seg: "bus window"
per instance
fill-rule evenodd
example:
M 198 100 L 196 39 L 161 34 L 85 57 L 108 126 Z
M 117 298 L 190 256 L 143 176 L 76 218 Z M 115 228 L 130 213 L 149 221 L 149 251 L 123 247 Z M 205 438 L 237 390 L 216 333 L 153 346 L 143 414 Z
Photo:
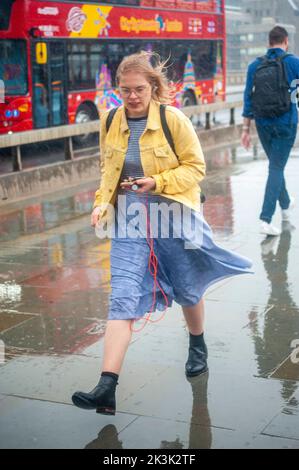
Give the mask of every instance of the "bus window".
M 107 46 L 107 63 L 108 67 L 111 72 L 112 82 L 112 87 L 116 86 L 116 72 L 118 67 L 120 63 L 124 57 L 130 55 L 139 51 L 142 41 L 135 41 L 131 41 L 119 42 L 110 42 Z
M 140 0 L 101 0 L 100 3 L 105 4 L 115 4 L 120 5 L 135 6 L 140 4 Z M 98 0 L 89 0 L 90 3 L 94 2 L 98 3 L 100 1 Z M 72 1 L 74 0 L 70 0 Z
M 89 53 L 89 58 L 88 58 L 91 81 L 93 80 L 93 87 L 95 83 L 95 81 L 94 81 L 98 71 L 101 69 L 102 65 L 107 63 L 107 52 L 106 54 L 107 47 L 102 44 L 96 43 L 98 44 L 93 44 L 90 46 Z
M 12 8 L 13 2 L 16 0 L 1 0 L 0 5 L 0 30 L 7 30 L 9 26 L 10 19 Z
M 27 78 L 26 49 L 26 45 L 25 41 L 19 40 L 0 40 L 0 80 L 3 80 L 5 85 L 5 95 L 25 95 L 27 92 Z
M 125 49 L 124 44 L 119 42 L 120 43 L 109 43 L 107 46 L 107 66 L 111 73 L 112 85 L 114 88 L 116 85 L 116 72 L 119 65 L 125 54 Z
M 88 41 L 76 41 L 76 43 L 70 42 L 67 45 L 67 49 L 69 76 L 69 90 L 91 89 L 95 88 L 96 75 L 101 65 L 106 62 L 107 53 L 106 52 L 106 47 L 104 43 L 96 43 Z
M 155 0 L 155 6 L 158 8 L 174 8 L 176 5 L 176 0 Z
M 66 120 L 65 111 L 66 106 L 65 103 L 65 77 L 64 54 L 64 45 L 60 42 L 51 42 L 50 45 L 50 55 L 51 59 L 50 66 L 50 71 L 51 89 L 50 87 L 51 99 L 50 108 L 52 121 L 52 125 L 59 125 L 63 124 Z
M 48 44 L 49 60 L 44 64 L 38 63 L 33 60 L 32 74 L 33 94 L 33 109 L 34 123 L 36 128 L 42 128 L 54 125 L 60 125 L 66 122 L 65 72 L 64 53 L 64 43 L 55 41 Z M 35 49 L 33 44 L 33 57 L 35 57 Z
M 196 79 L 209 79 L 214 77 L 216 70 L 217 41 L 205 40 L 207 41 L 201 41 L 200 44 L 193 42 L 191 46 L 192 59 L 194 63 Z
M 169 56 L 169 63 L 168 78 L 176 82 L 182 82 L 183 80 L 184 70 L 187 59 L 188 51 L 188 44 L 185 44 L 189 41 L 181 41 L 180 43 L 176 43 L 174 48 L 172 45 L 172 42 L 168 41 L 170 42 L 165 43 L 165 48 L 164 55 L 168 58 Z
M 47 101 L 47 92 L 44 83 L 35 82 L 34 84 L 33 93 L 35 105 L 34 110 L 35 108 L 35 120 L 36 128 L 43 128 L 49 126 L 49 113 Z
M 33 111 L 35 126 L 37 128 L 44 128 L 50 125 L 49 99 L 48 86 L 48 67 L 45 63 L 44 65 L 33 63 Z
M 165 42 L 165 49 L 163 52 L 163 57 L 166 58 L 170 56 L 168 77 L 172 80 L 181 82 L 183 79 L 186 62 L 188 59 L 188 52 L 191 52 L 191 59 L 194 69 L 195 79 L 197 80 L 213 78 L 215 74 L 216 68 L 217 42 L 215 41 L 204 40 L 200 41 L 190 41 L 182 41 L 173 47 L 171 42 Z

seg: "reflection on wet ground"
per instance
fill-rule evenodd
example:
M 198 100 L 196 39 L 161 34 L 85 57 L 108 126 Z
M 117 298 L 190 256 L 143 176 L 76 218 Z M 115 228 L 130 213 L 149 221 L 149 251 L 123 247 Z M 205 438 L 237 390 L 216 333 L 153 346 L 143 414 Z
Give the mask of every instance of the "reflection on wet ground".
M 207 155 L 208 175 L 202 187 L 208 199 L 204 207 L 205 217 L 213 228 L 216 240 L 226 248 L 236 250 L 254 261 L 255 275 L 226 280 L 212 287 L 206 295 L 207 331 L 210 371 L 208 375 L 187 381 L 184 374 L 188 337 L 179 306 L 175 305 L 158 324 L 150 324 L 140 333 L 134 334 L 120 380 L 118 391 L 118 413 L 114 418 L 83 412 L 71 406 L 70 397 L 75 388 L 90 389 L 97 380 L 101 364 L 110 285 L 109 258 L 109 242 L 97 240 L 88 222 L 96 184 L 85 185 L 31 201 L 25 201 L 0 209 L 0 338 L 5 346 L 5 355 L 0 366 L 0 447 L 139 448 L 286 448 L 299 448 L 299 366 L 294 348 L 299 345 L 299 299 L 297 253 L 299 248 L 298 207 L 294 209 L 291 221 L 283 224 L 281 237 L 265 239 L 260 235 L 258 218 L 264 189 L 267 164 L 260 151 L 257 159 L 240 149 L 228 149 L 211 152 Z M 295 149 L 286 171 L 290 192 L 296 196 L 299 171 L 299 150 Z M 273 222 L 281 224 L 279 209 Z M 39 418 L 32 422 L 32 414 Z

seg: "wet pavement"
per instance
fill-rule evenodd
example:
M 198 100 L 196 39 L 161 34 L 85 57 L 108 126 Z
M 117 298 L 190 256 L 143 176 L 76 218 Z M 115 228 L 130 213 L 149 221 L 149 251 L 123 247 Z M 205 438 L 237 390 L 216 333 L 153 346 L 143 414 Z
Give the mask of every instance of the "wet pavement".
M 209 375 L 187 380 L 184 375 L 184 364 L 187 356 L 188 336 L 179 305 L 168 310 L 160 322 L 147 325 L 140 333 L 134 333 L 117 388 L 117 415 L 111 417 L 77 409 L 71 403 L 71 394 L 78 389 L 89 390 L 97 383 L 103 354 L 103 338 L 108 307 L 109 283 L 109 242 L 97 240 L 88 223 L 96 184 L 88 184 L 38 199 L 24 201 L 0 209 L 0 338 L 5 346 L 5 356 L 0 367 L 0 448 L 13 448 L 197 449 L 206 448 L 299 448 L 299 364 L 294 349 L 299 343 L 299 296 L 298 275 L 299 231 L 299 205 L 293 210 L 291 223 L 284 223 L 281 237 L 265 239 L 259 232 L 258 218 L 265 184 L 267 164 L 260 149 L 257 160 L 243 150 L 216 150 L 207 155 L 208 175 L 203 186 L 207 199 L 204 212 L 220 245 L 237 251 L 253 260 L 255 273 L 222 281 L 209 289 L 206 295 L 206 337 L 209 350 Z M 299 152 L 299 146 L 294 151 L 286 172 L 290 193 L 296 195 L 298 202 Z M 282 224 L 278 210 L 273 223 Z

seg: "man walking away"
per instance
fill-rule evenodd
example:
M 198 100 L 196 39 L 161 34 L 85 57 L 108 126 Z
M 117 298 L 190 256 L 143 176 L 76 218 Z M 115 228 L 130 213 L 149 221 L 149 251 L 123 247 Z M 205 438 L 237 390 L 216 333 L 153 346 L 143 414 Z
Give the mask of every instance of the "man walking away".
M 277 26 L 269 32 L 269 47 L 266 56 L 258 58 L 248 66 L 247 81 L 244 96 L 244 109 L 243 113 L 244 121 L 242 136 L 242 145 L 248 149 L 251 143 L 250 130 L 251 120 L 255 119 L 258 135 L 269 161 L 269 170 L 261 216 L 261 233 L 272 236 L 279 236 L 282 231 L 271 224 L 278 200 L 282 214 L 282 220 L 288 220 L 290 216 L 290 211 L 294 205 L 295 201 L 294 197 L 288 195 L 284 175 L 284 170 L 296 138 L 298 122 L 298 115 L 296 99 L 296 89 L 299 77 L 299 58 L 287 52 L 289 47 L 288 33 L 283 27 Z

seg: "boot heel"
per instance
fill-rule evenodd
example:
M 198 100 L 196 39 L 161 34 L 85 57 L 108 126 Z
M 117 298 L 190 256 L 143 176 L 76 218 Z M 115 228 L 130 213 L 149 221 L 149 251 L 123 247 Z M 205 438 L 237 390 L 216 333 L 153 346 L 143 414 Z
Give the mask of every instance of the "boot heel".
M 115 415 L 115 409 L 106 407 L 97 407 L 96 409 L 96 413 L 100 414 L 109 415 Z
M 97 413 L 109 415 L 115 415 L 116 407 L 115 392 L 116 384 L 117 386 L 116 373 L 112 376 L 108 375 L 108 373 L 102 373 L 100 380 L 98 384 L 92 391 L 87 393 L 79 391 L 74 393 L 72 397 L 73 403 L 78 407 L 84 409 L 95 409 Z

